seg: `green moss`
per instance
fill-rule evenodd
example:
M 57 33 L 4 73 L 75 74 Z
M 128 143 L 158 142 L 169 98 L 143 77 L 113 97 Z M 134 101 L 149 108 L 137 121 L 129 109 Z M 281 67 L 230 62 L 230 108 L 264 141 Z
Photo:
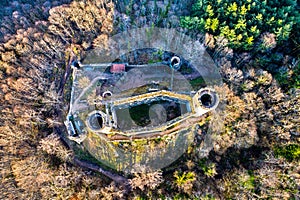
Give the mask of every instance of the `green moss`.
M 83 160 L 88 161 L 92 163 L 97 163 L 99 162 L 86 151 L 82 149 L 82 147 L 77 146 L 79 145 L 75 145 L 73 148 L 75 156 L 80 160 Z
M 188 198 L 184 195 L 185 194 L 180 193 L 179 193 L 174 196 L 174 200 L 184 200 Z
M 158 49 L 153 53 L 153 57 L 155 58 L 153 61 L 153 63 L 162 62 L 163 58 L 164 50 L 162 49 Z
M 290 145 L 282 146 L 276 146 L 274 149 L 275 154 L 276 156 L 280 156 L 285 158 L 289 161 L 298 160 L 300 159 L 300 145 L 296 144 L 288 144 Z
M 242 183 L 243 187 L 249 190 L 254 190 L 255 186 L 255 176 L 254 176 L 252 171 L 249 170 L 248 172 L 249 178 L 245 181 Z
M 148 64 L 152 64 L 160 62 L 162 62 L 162 60 L 160 59 L 149 59 L 148 62 Z
M 135 199 L 138 200 L 147 200 L 147 198 L 143 196 L 136 196 Z

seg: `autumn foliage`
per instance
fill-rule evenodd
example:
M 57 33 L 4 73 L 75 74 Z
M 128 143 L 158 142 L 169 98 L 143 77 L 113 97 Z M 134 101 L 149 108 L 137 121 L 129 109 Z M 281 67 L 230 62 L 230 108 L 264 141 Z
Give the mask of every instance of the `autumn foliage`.
M 78 168 L 74 168 L 68 164 L 72 159 L 72 153 L 62 143 L 59 137 L 52 133 L 52 128 L 62 122 L 55 117 L 55 109 L 61 106 L 62 102 L 57 93 L 57 88 L 65 65 L 69 47 L 78 45 L 80 50 L 82 45 L 94 40 L 99 35 L 109 34 L 113 31 L 112 20 L 114 6 L 111 1 L 75 1 L 69 4 L 60 5 L 56 2 L 39 2 L 34 6 L 30 4 L 22 4 L 15 1 L 7 9 L 15 8 L 20 10 L 12 13 L 12 18 L 5 17 L 1 24 L 1 33 L 5 37 L 1 38 L 0 51 L 0 92 L 1 96 L 0 127 L 0 134 L 1 180 L 0 199 L 45 199 L 57 197 L 64 199 L 71 198 L 75 193 L 81 198 L 95 199 L 101 194 L 100 185 L 90 193 L 90 186 L 101 181 Z M 80 189 L 75 189 L 76 184 Z

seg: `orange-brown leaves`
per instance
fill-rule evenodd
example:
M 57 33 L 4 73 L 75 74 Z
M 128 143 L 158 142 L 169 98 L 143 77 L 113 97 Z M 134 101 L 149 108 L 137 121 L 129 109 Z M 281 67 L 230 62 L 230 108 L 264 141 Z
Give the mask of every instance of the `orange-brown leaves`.
M 240 99 L 239 97 L 234 94 L 232 90 L 230 90 L 228 86 L 225 84 L 221 87 L 216 87 L 215 89 L 218 94 L 219 94 L 220 99 L 220 103 L 224 105 L 225 103 L 225 108 L 222 114 L 224 114 L 225 120 L 225 124 L 230 124 L 237 120 L 238 119 L 244 111 L 246 106 L 245 102 Z
M 104 1 L 99 2 L 89 1 L 83 2 L 85 1 L 74 1 L 67 6 L 61 6 L 53 8 L 49 11 L 50 15 L 49 20 L 51 24 L 48 29 L 55 34 L 62 36 L 66 39 L 78 37 L 76 36 L 81 35 L 85 38 L 85 33 L 90 32 L 94 34 L 99 34 L 100 31 L 107 34 L 112 32 L 113 28 L 113 13 L 114 4 L 110 2 Z M 104 9 L 104 3 L 108 9 Z
M 99 35 L 95 40 L 94 38 L 93 45 L 95 48 L 99 48 L 108 49 L 108 36 L 104 34 Z
M 4 62 L 9 62 L 13 63 L 16 62 L 16 56 L 14 52 L 12 51 L 7 51 L 3 53 L 2 52 L 1 57 Z
M 60 140 L 59 136 L 53 133 L 52 134 L 48 136 L 40 141 L 39 150 L 41 150 L 45 152 L 50 155 L 54 155 L 61 159 L 65 161 L 70 158 L 71 153 L 62 143 Z
M 51 171 L 48 166 L 45 162 L 37 158 L 32 156 L 33 157 L 28 157 L 23 160 L 16 161 L 12 162 L 12 171 L 15 177 L 15 179 L 19 187 L 29 192 L 37 192 L 42 184 L 43 184 L 50 181 L 52 175 Z

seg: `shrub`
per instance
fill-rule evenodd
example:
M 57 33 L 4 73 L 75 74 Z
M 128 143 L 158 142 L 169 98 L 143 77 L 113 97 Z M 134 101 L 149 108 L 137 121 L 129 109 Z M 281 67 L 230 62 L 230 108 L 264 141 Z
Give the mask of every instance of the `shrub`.
M 257 185 L 257 178 L 253 172 L 254 171 L 248 171 L 244 169 L 241 169 L 237 170 L 237 169 L 233 171 L 225 174 L 224 173 L 224 177 L 221 183 L 220 181 L 217 185 L 221 190 L 223 195 L 224 195 L 224 199 L 253 199 L 257 198 L 257 195 L 255 194 Z
M 177 187 L 181 190 L 182 190 L 186 193 L 188 193 L 192 190 L 193 184 L 193 183 L 196 179 L 196 174 L 193 172 L 186 172 L 180 173 L 179 171 L 175 171 L 174 176 L 176 178 L 175 183 Z
M 60 140 L 59 136 L 53 133 L 43 139 L 39 142 L 40 144 L 38 148 L 40 150 L 41 150 L 49 155 L 55 156 L 60 159 L 64 161 L 66 161 L 70 159 L 71 157 L 71 151 L 70 151 L 64 146 Z
M 277 72 L 275 75 L 275 77 L 278 82 L 280 86 L 286 90 L 288 90 L 292 88 L 299 89 L 300 87 L 300 61 L 298 61 L 298 63 L 296 67 L 292 70 L 282 71 Z
M 204 160 L 201 160 L 199 166 L 200 164 L 200 167 L 203 171 L 206 176 L 209 177 L 213 177 L 217 174 L 216 170 L 216 166 L 215 163 L 209 163 Z
M 229 42 L 229 46 L 236 49 L 240 49 L 248 50 L 252 48 L 256 40 L 258 40 L 261 33 L 269 32 L 270 35 L 274 34 L 278 43 L 288 39 L 293 27 L 298 23 L 299 13 L 296 7 L 298 1 L 294 0 L 290 0 L 283 2 L 278 0 L 262 1 L 262 2 L 250 0 L 243 0 L 239 1 L 233 0 L 214 0 L 210 1 L 206 0 L 197 0 L 192 9 L 192 16 L 181 17 L 181 26 L 191 29 L 197 29 L 202 32 L 208 32 L 216 36 L 223 36 L 227 38 Z
M 144 166 L 134 166 L 138 168 L 140 172 L 135 171 L 137 170 L 132 170 L 132 172 L 134 176 L 134 178 L 130 179 L 129 182 L 132 188 L 134 189 L 138 188 L 143 191 L 146 189 L 149 189 L 153 190 L 159 186 L 164 180 L 162 175 L 162 171 L 160 170 L 156 171 L 152 171 L 148 169 Z

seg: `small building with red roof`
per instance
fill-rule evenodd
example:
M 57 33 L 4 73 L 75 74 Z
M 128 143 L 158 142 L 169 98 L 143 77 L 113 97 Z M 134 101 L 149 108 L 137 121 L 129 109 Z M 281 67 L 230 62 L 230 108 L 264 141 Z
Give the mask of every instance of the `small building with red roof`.
M 125 72 L 125 64 L 112 64 L 111 69 L 110 67 L 110 72 L 113 73 L 121 73 Z

